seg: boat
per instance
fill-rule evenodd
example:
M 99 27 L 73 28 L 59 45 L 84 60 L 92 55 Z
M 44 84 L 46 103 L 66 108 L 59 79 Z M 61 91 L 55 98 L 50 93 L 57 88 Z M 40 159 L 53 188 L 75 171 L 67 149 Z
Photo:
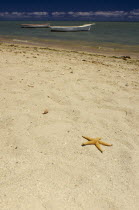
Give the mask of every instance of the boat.
M 48 27 L 52 30 L 50 31 L 57 32 L 70 32 L 85 31 L 89 31 L 90 30 L 92 25 L 95 25 L 95 23 L 91 23 L 93 24 L 86 24 L 79 26 L 52 26 Z
M 21 24 L 21 27 L 24 28 L 49 28 L 50 25 L 48 24 Z

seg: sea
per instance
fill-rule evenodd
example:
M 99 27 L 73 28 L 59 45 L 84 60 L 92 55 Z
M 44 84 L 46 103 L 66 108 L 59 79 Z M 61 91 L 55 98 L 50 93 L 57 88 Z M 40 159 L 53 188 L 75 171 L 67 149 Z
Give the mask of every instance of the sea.
M 139 22 L 97 22 L 92 26 L 90 31 L 84 32 L 51 32 L 50 28 L 21 28 L 21 24 L 44 24 L 48 23 L 53 26 L 76 26 L 85 24 L 94 23 L 94 22 L 87 21 L 0 21 L 0 41 L 4 40 L 11 41 L 18 43 L 28 43 L 41 45 L 46 46 L 56 45 L 59 46 L 66 46 L 70 47 L 74 49 L 77 48 L 82 50 L 86 50 L 90 51 L 96 49 L 100 51 L 124 50 L 135 53 L 139 53 Z

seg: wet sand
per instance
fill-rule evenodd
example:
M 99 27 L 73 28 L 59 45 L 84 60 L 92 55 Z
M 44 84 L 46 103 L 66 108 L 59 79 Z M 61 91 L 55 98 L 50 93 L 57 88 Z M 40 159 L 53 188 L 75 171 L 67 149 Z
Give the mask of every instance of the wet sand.
M 53 39 L 55 40 L 50 39 L 46 39 L 32 38 L 34 37 L 28 38 L 30 37 L 25 38 L 21 37 L 22 38 L 16 37 L 12 37 L 0 36 L 0 43 L 17 44 L 24 45 L 41 47 L 55 49 L 60 49 L 72 51 L 76 52 L 77 51 L 88 53 L 93 53 L 100 55 L 106 55 L 121 56 L 125 55 L 133 57 L 131 58 L 139 59 L 139 45 L 125 45 L 113 43 L 105 43 L 91 42 L 67 40 L 59 40 Z

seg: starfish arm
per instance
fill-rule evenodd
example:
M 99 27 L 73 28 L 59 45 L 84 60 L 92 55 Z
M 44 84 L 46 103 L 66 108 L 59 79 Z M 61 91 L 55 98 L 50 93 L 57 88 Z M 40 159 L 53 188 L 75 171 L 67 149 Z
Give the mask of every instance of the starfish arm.
M 84 136 L 81 136 L 84 138 L 88 140 L 89 141 L 97 141 L 101 139 L 100 137 L 96 138 L 92 138 Z
M 102 154 L 103 151 L 100 146 L 98 142 L 97 141 L 95 145 Z
M 82 137 L 84 138 L 88 140 L 88 141 L 92 141 L 93 139 L 89 137 L 83 136 Z
M 94 141 L 89 141 L 84 143 L 83 142 L 82 146 L 90 145 L 94 145 L 95 144 Z
M 101 144 L 105 146 L 112 146 L 112 144 L 109 144 L 105 142 L 99 140 L 99 142 L 98 140 L 99 144 Z

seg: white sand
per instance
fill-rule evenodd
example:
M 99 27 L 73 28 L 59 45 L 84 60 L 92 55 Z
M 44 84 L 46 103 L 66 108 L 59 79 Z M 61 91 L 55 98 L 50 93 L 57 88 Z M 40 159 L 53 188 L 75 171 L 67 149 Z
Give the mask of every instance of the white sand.
M 137 210 L 139 206 L 139 114 L 139 60 L 131 59 L 125 60 L 113 58 L 109 56 L 105 56 L 62 50 L 53 50 L 36 47 L 31 47 L 16 45 L 1 44 L 0 47 L 0 102 L 0 184 L 0 210 L 7 210 L 115 210 Z M 95 146 L 80 147 L 85 140 L 81 135 L 92 137 L 102 137 L 103 141 L 113 144 L 111 147 L 100 146 L 105 150 L 102 154 Z M 42 114 L 45 109 L 48 109 L 48 114 Z

